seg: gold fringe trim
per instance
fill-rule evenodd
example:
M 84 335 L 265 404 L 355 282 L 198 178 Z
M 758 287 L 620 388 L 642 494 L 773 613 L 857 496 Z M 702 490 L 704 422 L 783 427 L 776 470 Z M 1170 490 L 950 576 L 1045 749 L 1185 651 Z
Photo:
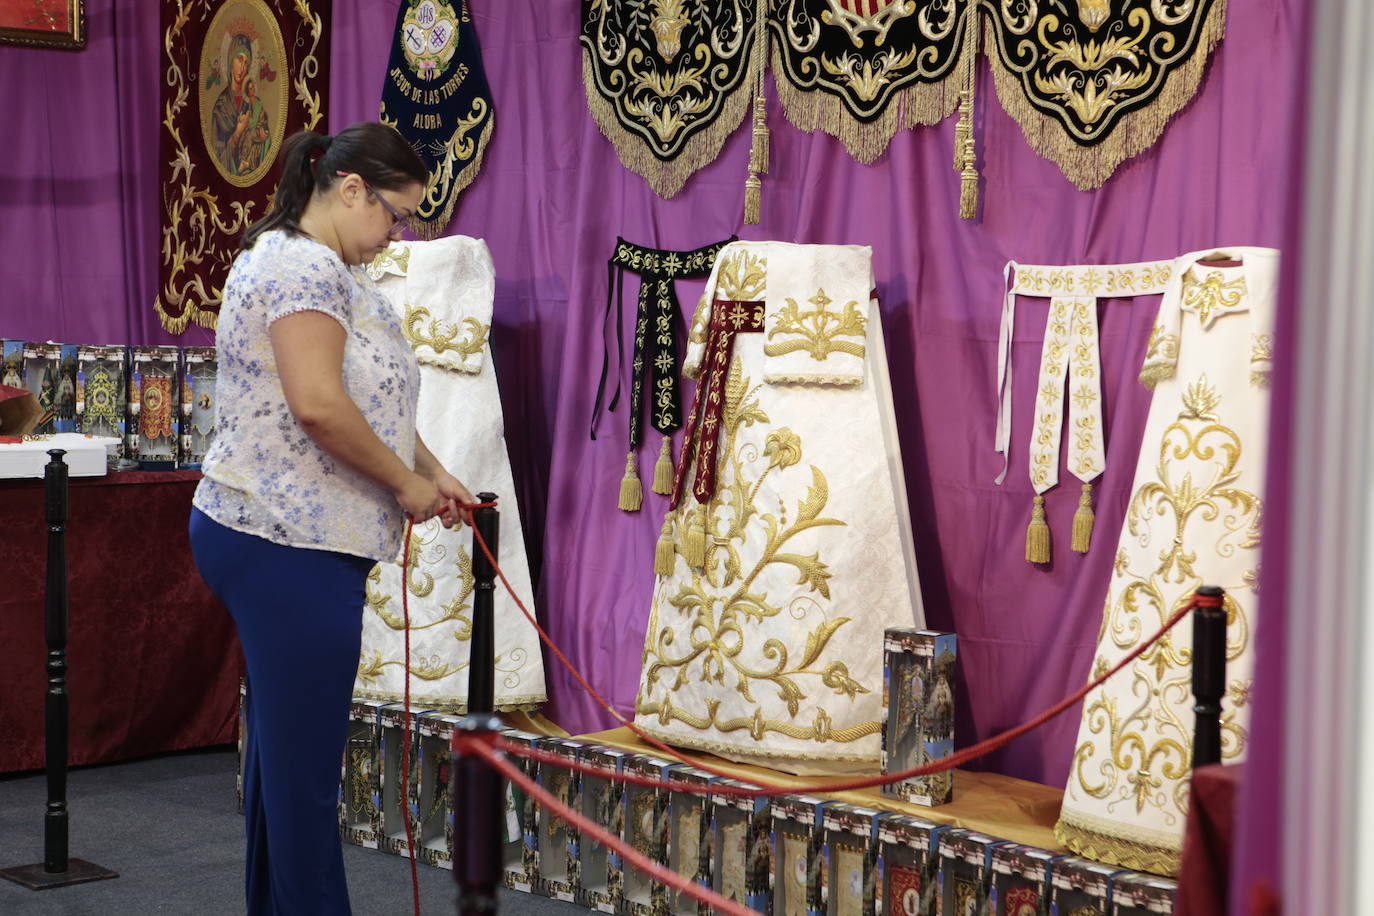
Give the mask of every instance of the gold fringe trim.
M 1178 874 L 1180 852 L 1101 833 L 1071 822 L 1062 812 L 1053 834 L 1059 842 L 1074 853 L 1092 860 L 1159 875 L 1172 877 Z
M 449 695 L 424 695 L 411 692 L 413 712 L 432 710 L 450 714 L 465 715 L 469 712 L 466 696 L 460 699 Z M 537 712 L 543 703 L 548 699 L 543 693 L 497 699 L 494 705 L 494 712 Z M 356 699 L 380 700 L 390 702 L 403 702 L 404 694 L 362 689 L 354 689 L 352 696 Z
M 1083 483 L 1079 503 L 1073 518 L 1071 547 L 1073 551 L 1083 554 L 1089 552 L 1095 519 L 1091 496 L 1093 487 L 1092 483 Z
M 638 474 L 636 454 L 631 450 L 627 455 L 625 472 L 621 482 L 619 494 L 618 506 L 622 511 L 633 512 L 637 511 L 642 507 L 643 495 L 642 486 Z
M 678 721 L 690 727 L 702 730 L 712 729 L 725 733 L 748 730 L 755 741 L 761 742 L 763 734 L 776 733 L 797 740 L 812 741 L 819 744 L 830 743 L 850 743 L 881 732 L 882 723 L 877 721 L 862 722 L 845 728 L 825 731 L 823 737 L 818 734 L 816 725 L 809 727 L 797 726 L 787 722 L 751 716 L 717 720 L 719 701 L 708 701 L 709 708 L 707 717 L 697 716 L 672 705 L 670 701 L 660 703 L 640 701 L 636 707 L 636 716 L 656 716 L 660 723 Z M 753 756 L 798 757 L 797 752 L 768 752 L 721 743 L 698 741 L 679 733 L 667 734 L 660 733 L 655 736 L 673 744 L 710 750 L 714 747 Z M 656 730 L 639 724 L 646 731 L 654 735 Z M 875 759 L 856 756 L 848 759 Z
M 672 439 L 666 435 L 662 439 L 662 443 L 659 456 L 655 465 L 652 486 L 653 492 L 662 495 L 669 495 L 672 491 L 675 475 L 675 471 L 672 453 Z
M 751 80 L 745 78 L 730 92 L 719 113 L 708 127 L 696 133 L 686 141 L 673 159 L 666 162 L 657 158 L 639 136 L 625 129 L 618 120 L 614 106 L 602 96 L 596 87 L 594 70 L 589 58 L 590 51 L 583 47 L 583 78 L 589 109 L 603 135 L 612 143 L 623 165 L 628 169 L 644 177 L 656 194 L 666 199 L 675 196 L 694 172 L 716 159 L 725 141 L 740 125 L 749 109 L 751 95 L 745 88 Z
M 951 78 L 961 70 L 956 66 L 946 78 L 937 83 L 914 84 L 895 93 L 879 117 L 868 123 L 859 121 L 849 112 L 841 98 L 821 89 L 803 90 L 791 83 L 778 48 L 774 47 L 772 59 L 774 82 L 785 116 L 798 129 L 808 133 L 820 130 L 840 140 L 854 159 L 863 164 L 870 164 L 882 154 L 898 130 L 937 123 L 954 113 L 960 94 L 950 86 Z
M 1176 372 L 1176 365 L 1172 362 L 1157 363 L 1159 362 L 1145 365 L 1141 370 L 1138 377 L 1139 382 L 1148 389 L 1153 390 L 1160 382 L 1174 377 Z
M 1004 110 L 1020 124 L 1027 141 L 1035 152 L 1055 163 L 1074 185 L 1085 191 L 1100 187 L 1124 160 L 1140 154 L 1155 143 L 1173 116 L 1191 101 L 1197 91 L 1213 50 L 1224 36 L 1227 7 L 1227 0 L 1216 0 L 1202 25 L 1197 46 L 1187 61 L 1170 72 L 1159 94 L 1144 107 L 1123 116 L 1106 139 L 1093 146 L 1081 146 L 1067 134 L 1059 121 L 1039 111 L 1028 101 L 1014 72 L 999 59 L 992 66 L 997 96 Z M 995 46 L 992 26 L 988 23 L 984 39 L 990 49 Z
M 488 120 L 479 139 L 476 151 L 470 165 L 455 183 L 441 216 L 437 219 L 420 224 L 418 231 L 413 229 L 418 238 L 428 241 L 442 236 L 451 220 L 459 197 L 476 178 L 482 166 L 484 155 L 493 132 L 495 116 L 493 110 L 492 115 Z
M 665 518 L 655 549 L 654 571 L 656 576 L 667 576 L 672 574 L 675 568 L 676 556 L 676 551 L 673 539 L 674 527 L 674 514 L 671 510 Z
M 1043 495 L 1036 494 L 1033 500 L 1032 519 L 1028 527 L 1026 546 L 1026 559 L 1028 563 L 1041 564 L 1050 562 L 1051 552 L 1050 530 L 1046 521 Z

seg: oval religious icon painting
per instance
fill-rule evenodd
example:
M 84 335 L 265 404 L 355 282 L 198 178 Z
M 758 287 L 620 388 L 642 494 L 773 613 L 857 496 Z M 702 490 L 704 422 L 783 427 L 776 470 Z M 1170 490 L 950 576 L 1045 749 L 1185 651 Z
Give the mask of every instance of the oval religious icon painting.
M 284 42 L 274 15 L 261 0 L 231 0 L 220 7 L 209 25 L 201 50 L 199 72 L 199 103 L 202 134 L 209 157 L 225 180 L 240 188 L 256 184 L 268 171 L 281 148 L 285 127 L 289 89 Z

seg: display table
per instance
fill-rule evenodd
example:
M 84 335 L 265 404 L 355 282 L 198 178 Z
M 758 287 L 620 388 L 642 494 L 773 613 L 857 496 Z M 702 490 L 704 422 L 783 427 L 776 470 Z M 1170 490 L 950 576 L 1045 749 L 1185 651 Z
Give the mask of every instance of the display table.
M 1058 853 L 1067 851 L 1055 840 L 1053 830 L 1062 800 L 1062 790 L 1023 780 L 991 773 L 957 770 L 954 779 L 954 800 L 948 804 L 936 807 L 926 807 L 883 796 L 877 788 L 832 793 L 819 792 L 822 797 L 883 810 L 916 815 L 936 823 L 957 826 Z M 800 777 L 756 766 L 734 763 L 709 754 L 683 752 L 683 757 L 707 762 L 713 767 L 749 779 L 785 786 L 810 786 L 851 781 L 851 777 Z M 606 745 L 638 753 L 662 756 L 661 752 L 642 741 L 626 727 L 576 737 L 580 741 Z
M 152 753 L 232 742 L 237 730 L 238 682 L 243 664 L 231 618 L 199 578 L 190 553 L 187 527 L 198 471 L 114 472 L 105 477 L 71 479 L 68 542 L 70 633 L 70 764 L 114 761 Z M 7 480 L 0 485 L 0 773 L 43 766 L 43 717 L 45 684 L 44 589 L 46 570 L 46 531 L 43 480 Z

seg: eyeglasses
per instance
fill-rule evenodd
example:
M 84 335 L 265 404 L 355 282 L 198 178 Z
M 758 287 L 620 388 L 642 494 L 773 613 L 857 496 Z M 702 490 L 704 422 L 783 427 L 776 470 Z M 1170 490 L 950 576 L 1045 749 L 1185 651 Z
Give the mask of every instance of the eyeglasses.
M 406 227 L 414 231 L 415 225 L 413 216 L 406 216 L 400 211 L 367 182 L 363 180 L 364 187 L 381 205 L 393 219 L 393 223 L 388 231 L 388 235 L 395 234 Z M 343 171 L 337 171 L 336 176 L 345 177 L 350 173 Z

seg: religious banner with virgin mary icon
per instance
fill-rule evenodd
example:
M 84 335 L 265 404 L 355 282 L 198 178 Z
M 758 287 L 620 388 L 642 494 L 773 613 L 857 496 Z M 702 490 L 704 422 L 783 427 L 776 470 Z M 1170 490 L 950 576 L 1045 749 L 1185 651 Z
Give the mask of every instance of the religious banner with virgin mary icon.
M 285 138 L 295 131 L 321 128 L 328 92 L 329 0 L 163 0 L 161 21 L 165 59 L 161 93 L 162 120 L 159 144 L 161 179 L 161 262 L 159 288 L 154 304 L 163 328 L 181 334 L 191 322 L 214 329 L 218 317 L 224 283 L 243 232 L 268 210 L 280 170 L 276 165 Z

